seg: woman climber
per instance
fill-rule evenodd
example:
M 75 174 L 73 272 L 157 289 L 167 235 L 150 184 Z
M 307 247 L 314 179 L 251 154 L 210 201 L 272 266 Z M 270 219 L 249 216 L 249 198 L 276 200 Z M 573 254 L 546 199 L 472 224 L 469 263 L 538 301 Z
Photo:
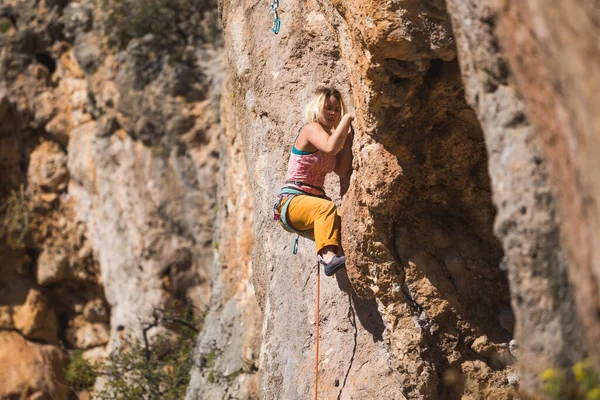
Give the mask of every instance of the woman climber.
M 285 229 L 315 241 L 319 261 L 324 267 L 325 275 L 331 276 L 345 265 L 345 256 L 341 254 L 340 237 L 340 219 L 335 204 L 325 195 L 324 186 L 325 175 L 333 171 L 341 177 L 348 177 L 351 170 L 352 158 L 352 133 L 351 123 L 355 117 L 354 112 L 347 112 L 347 108 L 339 91 L 331 88 L 322 88 L 317 90 L 316 94 L 306 109 L 306 124 L 300 131 L 296 138 L 290 155 L 285 183 L 274 207 L 274 219 L 279 220 Z

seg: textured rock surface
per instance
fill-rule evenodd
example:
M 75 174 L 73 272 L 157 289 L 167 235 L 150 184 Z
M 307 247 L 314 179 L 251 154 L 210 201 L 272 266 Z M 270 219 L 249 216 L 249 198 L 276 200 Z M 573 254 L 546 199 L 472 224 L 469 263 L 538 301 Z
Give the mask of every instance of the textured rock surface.
M 600 218 L 599 143 L 600 115 L 597 108 L 600 103 L 600 46 L 597 39 L 600 34 L 600 13 L 598 3 L 559 1 L 547 7 L 540 2 L 528 0 L 524 2 L 502 1 L 496 3 L 497 19 L 497 32 L 501 46 L 514 71 L 515 80 L 520 88 L 530 117 L 541 140 L 541 147 L 560 195 L 561 233 L 569 261 L 569 277 L 574 288 L 578 314 L 584 326 L 589 350 L 594 356 L 596 368 L 600 371 L 600 251 L 597 246 Z M 524 22 L 524 15 L 531 16 L 532 22 Z
M 156 21 L 161 32 L 151 32 L 134 16 L 141 3 L 132 1 L 127 24 L 95 2 L 12 0 L 0 4 L 0 217 L 0 365 L 0 397 L 66 399 L 61 373 L 67 355 L 54 344 L 84 350 L 85 359 L 102 360 L 124 334 L 136 334 L 153 307 L 185 298 L 208 313 L 197 347 L 188 398 L 311 398 L 314 380 L 315 276 L 313 243 L 302 240 L 298 256 L 291 256 L 292 237 L 271 220 L 271 207 L 283 178 L 289 149 L 301 122 L 302 108 L 317 85 L 337 85 L 357 111 L 353 181 L 327 180 L 327 189 L 344 213 L 343 242 L 349 260 L 347 272 L 321 281 L 320 398 L 508 399 L 517 397 L 516 386 L 526 396 L 539 393 L 538 372 L 550 366 L 567 367 L 590 352 L 598 364 L 598 209 L 597 110 L 599 87 L 598 6 L 589 2 L 489 1 L 406 1 L 314 0 L 280 5 L 281 33 L 271 34 L 272 15 L 267 5 L 245 0 L 222 0 L 219 5 L 225 27 L 230 74 L 219 112 L 223 65 L 214 2 L 201 2 Z M 15 350 L 23 362 L 13 366 Z
M 27 338 L 53 344 L 58 344 L 57 327 L 56 315 L 43 294 L 37 290 L 31 289 L 28 293 L 24 304 L 20 306 L 15 306 L 13 315 L 14 327 Z
M 67 399 L 68 389 L 65 383 L 62 371 L 66 367 L 67 361 L 66 353 L 54 346 L 34 343 L 27 340 L 17 333 L 1 331 L 0 336 L 0 362 L 2 366 L 0 370 L 0 397 L 9 399 L 13 398 L 24 399 L 43 399 L 47 398 L 58 399 Z
M 139 324 L 148 318 L 153 306 L 163 306 L 172 299 L 184 300 L 204 310 L 209 300 L 209 267 L 212 263 L 212 227 L 216 195 L 218 103 L 223 70 L 214 2 L 190 2 L 198 7 L 183 10 L 180 34 L 139 35 L 149 28 L 131 17 L 128 25 L 115 23 L 109 8 L 122 6 L 120 2 L 108 2 L 107 9 L 94 2 L 54 2 L 18 0 L 0 4 L 0 19 L 9 29 L 0 33 L 0 204 L 19 205 L 20 215 L 2 208 L 0 302 L 2 328 L 16 329 L 29 339 L 58 344 L 59 337 L 67 348 L 86 350 L 86 358 L 98 359 L 106 355 L 104 346 L 115 349 L 119 335 L 140 334 Z M 62 391 L 56 395 L 42 388 L 42 395 L 60 399 L 66 396 Z M 44 374 L 57 367 L 48 360 Z
M 179 62 L 170 62 L 166 51 L 152 35 L 130 39 L 105 57 L 93 59 L 94 53 L 81 55 L 82 47 L 93 43 L 107 53 L 105 40 L 116 40 L 109 31 L 106 38 L 97 32 L 108 17 L 91 4 L 72 5 L 68 12 L 75 20 L 76 30 L 86 31 L 87 23 L 74 17 L 79 13 L 91 8 L 96 29 L 87 31 L 84 45 L 75 40 L 75 54 L 83 65 L 94 65 L 86 76 L 98 118 L 71 129 L 68 147 L 70 180 L 69 191 L 77 203 L 77 215 L 86 223 L 93 248 L 101 269 L 106 297 L 111 307 L 111 329 L 112 347 L 119 335 L 140 334 L 139 324 L 149 318 L 153 307 L 162 307 L 172 299 L 188 300 L 203 310 L 208 302 L 209 290 L 206 268 L 211 264 L 212 225 L 215 201 L 217 157 L 218 110 L 210 101 L 220 91 L 220 57 L 216 49 L 196 38 L 190 51 L 198 62 L 186 58 Z
M 88 295 L 103 296 L 98 288 L 94 265 L 89 253 L 85 251 L 86 240 L 83 227 L 72 218 L 71 205 L 65 193 L 67 180 L 66 155 L 60 145 L 45 137 L 42 127 L 57 104 L 48 100 L 54 93 L 50 70 L 57 68 L 54 63 L 42 64 L 49 45 L 56 37 L 57 15 L 41 4 L 34 16 L 32 4 L 22 3 L 9 5 L 5 3 L 0 8 L 1 15 L 9 15 L 14 28 L 0 37 L 2 52 L 0 56 L 0 162 L 2 169 L 0 176 L 0 195 L 2 228 L 0 246 L 0 307 L 2 311 L 2 328 L 13 332 L 0 332 L 4 336 L 0 347 L 3 367 L 0 388 L 0 397 L 66 399 L 68 392 L 62 375 L 68 359 L 67 355 L 58 345 L 63 325 L 72 317 L 79 302 Z M 44 288 L 39 285 L 52 285 L 67 278 L 68 272 L 72 272 L 68 283 L 61 287 Z
M 333 37 L 315 3 L 291 5 L 283 16 L 283 24 L 293 24 L 278 36 L 268 35 L 253 27 L 268 27 L 270 15 L 258 9 L 243 13 L 249 6 L 241 2 L 232 3 L 224 2 L 223 9 L 232 74 L 233 118 L 238 128 L 237 138 L 243 142 L 254 202 L 255 246 L 252 264 L 257 297 L 264 313 L 259 386 L 261 398 L 304 398 L 312 396 L 314 370 L 314 296 L 315 284 L 313 243 L 302 241 L 298 258 L 291 255 L 292 236 L 285 233 L 271 221 L 271 207 L 283 176 L 289 146 L 300 125 L 300 109 L 292 105 L 304 103 L 319 81 L 325 82 L 331 75 L 324 70 L 329 68 L 338 73 L 336 84 L 343 86 L 343 64 L 323 58 L 309 59 L 310 53 L 329 54 L 338 52 Z M 353 392 L 364 398 L 375 397 L 383 384 L 388 388 L 389 397 L 401 397 L 394 372 L 387 366 L 381 337 L 383 328 L 374 302 L 362 302 L 351 293 L 347 279 L 339 282 L 346 291 L 341 291 L 335 279 L 322 280 L 322 323 L 321 396 L 326 398 Z M 315 80 L 306 85 L 303 79 L 309 75 Z M 323 39 L 310 42 L 310 36 Z M 255 32 L 247 37 L 243 32 Z M 330 182 L 330 190 L 336 185 Z M 359 304 L 355 309 L 354 300 Z
M 486 134 L 486 144 L 490 155 L 489 168 L 493 186 L 494 201 L 499 211 L 495 223 L 496 234 L 502 240 L 505 251 L 504 263 L 509 272 L 513 305 L 518 323 L 516 327 L 515 337 L 520 348 L 518 369 L 521 391 L 531 394 L 539 392 L 538 379 L 541 372 L 551 366 L 567 368 L 584 357 L 586 352 L 583 336 L 584 329 L 577 320 L 572 288 L 567 276 L 567 266 L 559 239 L 561 229 L 556 207 L 556 195 L 549 182 L 548 163 L 540 149 L 541 142 L 526 114 L 526 108 L 505 57 L 500 50 L 496 29 L 497 13 L 493 8 L 460 1 L 449 1 L 449 11 L 453 18 L 467 100 L 477 113 Z
M 232 80 L 233 118 L 239 121 L 254 196 L 256 241 L 253 259 L 257 296 L 264 314 L 259 387 L 264 398 L 306 398 L 311 390 L 312 337 L 314 282 L 307 270 L 314 264 L 310 242 L 301 247 L 299 260 L 288 255 L 290 238 L 269 220 L 271 204 L 281 182 L 290 144 L 299 125 L 302 106 L 318 84 L 332 84 L 341 88 L 358 108 L 358 133 L 354 145 L 354 174 L 343 203 L 343 243 L 348 259 L 348 274 L 355 292 L 368 299 L 345 305 L 339 288 L 352 291 L 340 274 L 337 288 L 325 285 L 322 340 L 329 353 L 321 359 L 322 397 L 374 397 L 370 384 L 398 389 L 390 397 L 428 398 L 515 398 L 518 380 L 525 394 L 539 393 L 537 374 L 550 366 L 566 367 L 586 355 L 563 254 L 554 192 L 548 179 L 548 168 L 521 98 L 521 89 L 512 79 L 512 71 L 498 44 L 496 17 L 504 18 L 506 43 L 519 31 L 508 27 L 517 20 L 524 31 L 530 24 L 518 10 L 542 7 L 534 1 L 524 7 L 513 2 L 494 2 L 501 12 L 481 4 L 449 1 L 449 16 L 443 2 L 365 2 L 339 0 L 281 6 L 282 30 L 279 35 L 266 35 L 271 15 L 263 9 L 238 0 L 221 2 Z M 353 351 L 348 346 L 346 317 L 357 315 L 363 324 L 349 324 L 356 329 Z M 514 333 L 522 362 L 514 374 Z M 526 66 L 531 61 L 513 50 L 513 57 Z M 583 113 L 588 126 L 593 126 L 593 115 Z M 592 26 L 596 14 L 592 12 L 585 18 Z M 329 181 L 329 190 L 335 192 L 336 181 Z M 362 373 L 369 375 L 369 383 L 361 382 Z M 557 16 L 545 9 L 548 21 Z M 353 361 L 362 366 L 359 371 L 353 369 Z M 594 93 L 590 84 L 583 95 Z M 385 357 L 384 367 L 374 364 Z M 368 345 L 363 338 L 373 336 Z M 383 358 L 371 357 L 379 351 Z
M 208 314 L 195 353 L 196 361 L 187 395 L 187 399 L 231 398 L 259 399 L 257 372 L 259 366 L 260 338 L 262 316 L 256 300 L 252 281 L 252 267 L 251 256 L 255 238 L 253 234 L 253 202 L 242 143 L 237 133 L 240 127 L 232 108 L 232 96 L 223 96 L 221 114 L 226 118 L 222 120 L 222 132 L 220 136 L 221 161 L 219 179 L 218 215 L 215 223 L 216 229 L 214 241 L 215 259 L 211 276 L 212 294 Z M 231 84 L 225 85 L 226 93 L 231 93 Z
M 235 118 L 244 122 L 239 129 L 245 146 L 255 203 L 255 230 L 257 238 L 253 260 L 256 292 L 264 314 L 261 359 L 261 394 L 267 398 L 304 398 L 311 395 L 314 363 L 314 259 L 312 243 L 304 242 L 298 258 L 289 254 L 292 238 L 269 220 L 272 203 L 282 181 L 290 144 L 299 126 L 302 107 L 318 84 L 332 84 L 351 94 L 352 103 L 359 106 L 359 130 L 354 147 L 356 172 L 343 203 L 344 246 L 350 261 L 348 271 L 356 292 L 371 300 L 359 299 L 344 274 L 324 281 L 321 344 L 324 354 L 320 361 L 322 397 L 376 397 L 382 387 L 390 388 L 389 397 L 434 398 L 464 391 L 443 383 L 445 371 L 466 368 L 473 359 L 469 344 L 486 332 L 494 343 L 507 343 L 511 337 L 496 320 L 502 309 L 510 307 L 507 283 L 498 267 L 502 252 L 491 231 L 494 212 L 491 200 L 484 143 L 475 115 L 464 100 L 454 48 L 448 17 L 440 18 L 445 11 L 413 3 L 404 4 L 405 12 L 348 2 L 318 2 L 286 7 L 281 23 L 286 27 L 278 36 L 263 37 L 262 31 L 247 37 L 238 32 L 269 24 L 269 15 L 255 9 L 242 15 L 243 2 L 223 2 L 224 25 L 232 71 Z M 502 371 L 470 369 L 469 379 L 488 386 L 487 395 L 515 396 Z M 354 30 L 348 26 L 363 14 L 374 17 Z M 329 189 L 335 191 L 336 181 L 329 181 Z
M 67 340 L 77 348 L 86 350 L 95 347 L 106 345 L 109 340 L 109 329 L 108 324 L 88 322 L 87 318 L 83 315 L 76 317 L 72 322 L 72 326 L 66 330 Z

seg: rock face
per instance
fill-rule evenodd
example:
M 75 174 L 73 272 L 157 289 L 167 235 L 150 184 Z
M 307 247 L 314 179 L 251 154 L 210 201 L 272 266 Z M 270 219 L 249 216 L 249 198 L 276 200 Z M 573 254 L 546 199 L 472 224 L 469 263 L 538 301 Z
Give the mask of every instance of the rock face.
M 238 136 L 243 142 L 253 196 L 255 233 L 256 237 L 252 264 L 257 297 L 264 314 L 261 351 L 259 388 L 261 398 L 306 398 L 312 396 L 315 361 L 314 357 L 315 299 L 315 256 L 312 242 L 301 241 L 299 255 L 295 257 L 290 253 L 293 237 L 271 220 L 272 204 L 283 176 L 291 143 L 300 125 L 301 108 L 295 105 L 304 103 L 319 83 L 336 84 L 342 88 L 347 77 L 344 63 L 334 56 L 340 53 L 333 33 L 316 3 L 290 5 L 281 18 L 285 28 L 280 35 L 265 35 L 261 28 L 270 26 L 269 14 L 258 8 L 246 13 L 240 10 L 252 10 L 243 2 L 224 2 L 222 7 L 232 75 L 233 119 L 238 127 Z M 347 396 L 351 393 L 362 398 L 375 398 L 384 386 L 390 398 L 402 398 L 399 374 L 388 365 L 383 335 L 384 325 L 374 300 L 361 300 L 354 294 L 345 275 L 339 275 L 340 280 L 322 278 L 320 397 Z M 328 188 L 335 191 L 336 182 L 329 181 Z M 248 37 L 244 32 L 256 32 Z M 311 81 L 304 81 L 307 76 L 312 77 Z
M 511 399 L 539 394 L 539 373 L 549 367 L 566 368 L 590 354 L 600 369 L 598 214 L 597 139 L 599 88 L 598 6 L 590 2 L 558 0 L 550 8 L 538 1 L 408 0 L 404 1 L 318 0 L 279 3 L 280 33 L 270 32 L 273 16 L 267 2 L 219 0 L 229 71 L 227 82 L 215 1 L 184 1 L 154 2 L 9 0 L 0 4 L 0 353 L 0 398 L 68 398 L 63 372 L 69 357 L 57 344 L 83 351 L 85 359 L 102 360 L 127 335 L 137 335 L 153 309 L 179 299 L 207 312 L 186 398 L 303 399 L 312 397 L 318 368 L 318 398 Z M 337 86 L 357 113 L 352 180 L 327 179 L 326 189 L 343 214 L 343 246 L 348 259 L 347 270 L 320 281 L 320 315 L 315 315 L 316 265 L 313 243 L 302 239 L 298 256 L 291 255 L 293 237 L 272 220 L 272 206 L 282 182 L 292 141 L 302 124 L 303 106 L 319 85 Z M 315 360 L 315 322 L 320 319 L 320 358 Z
M 221 79 L 219 51 L 189 25 L 180 27 L 190 36 L 189 40 L 158 37 L 145 31 L 136 8 L 131 10 L 132 30 L 123 29 L 109 14 L 89 3 L 71 4 L 65 11 L 73 24 L 75 56 L 86 72 L 87 84 L 93 96 L 96 118 L 71 130 L 68 143 L 69 192 L 78 204 L 76 211 L 89 230 L 90 241 L 101 270 L 107 300 L 111 307 L 111 331 L 112 347 L 119 335 L 140 334 L 140 324 L 149 318 L 154 307 L 160 307 L 174 299 L 186 300 L 204 310 L 210 296 L 206 270 L 212 259 L 212 228 L 216 191 L 218 108 L 211 103 L 212 96 L 218 97 Z M 211 18 L 209 7 L 189 10 L 190 23 L 195 19 Z M 166 47 L 182 52 L 177 59 Z M 116 13 L 121 3 L 110 3 Z M 101 50 L 99 54 L 89 50 L 95 47 Z M 115 51 L 108 48 L 112 43 Z
M 60 36 L 60 23 L 57 7 L 43 2 L 36 8 L 32 2 L 5 2 L 0 8 L 0 15 L 9 21 L 10 29 L 0 35 L 2 51 L 0 58 L 0 162 L 3 166 L 0 175 L 0 227 L 0 276 L 0 306 L 2 318 L 2 342 L 0 346 L 4 367 L 0 387 L 0 398 L 45 398 L 66 399 L 70 391 L 62 375 L 68 361 L 68 355 L 59 343 L 68 348 L 76 348 L 75 344 L 64 337 L 64 330 L 80 313 L 89 299 L 104 302 L 97 266 L 91 254 L 84 225 L 74 217 L 72 200 L 66 190 L 69 178 L 64 138 L 44 129 L 62 109 L 72 111 L 73 103 L 82 104 L 87 97 L 87 88 L 75 92 L 78 71 L 68 57 L 69 52 L 57 42 Z M 79 110 L 67 122 L 75 124 L 90 115 Z M 67 94 L 62 90 L 73 89 Z M 51 54 L 64 56 L 54 58 Z
M 122 2 L 61 2 L 18 0 L 0 4 L 0 177 L 0 250 L 1 260 L 0 327 L 18 332 L 26 339 L 53 347 L 61 341 L 68 350 L 85 350 L 84 357 L 98 359 L 119 345 L 119 337 L 136 334 L 153 309 L 177 299 L 204 311 L 208 307 L 210 291 L 209 267 L 212 263 L 213 228 L 219 149 L 218 101 L 224 72 L 215 2 L 169 3 L 168 11 L 176 14 L 147 13 L 145 6 L 157 5 L 141 2 L 126 11 Z M 23 391 L 25 398 L 66 398 L 67 392 L 37 385 L 35 393 Z M 63 357 L 61 366 L 48 357 L 40 372 L 62 374 L 66 353 L 54 347 Z M 12 387 L 0 385 L 0 397 L 13 396 Z M 127 22 L 117 19 L 129 12 Z
M 259 365 L 260 339 L 262 315 L 257 303 L 252 282 L 252 266 L 251 255 L 255 240 L 253 232 L 253 201 L 242 142 L 237 135 L 240 126 L 233 113 L 233 102 L 231 96 L 223 96 L 221 114 L 230 117 L 222 121 L 222 132 L 220 136 L 221 160 L 219 179 L 218 213 L 215 225 L 217 229 L 214 242 L 215 258 L 211 276 L 212 292 L 208 314 L 195 353 L 196 360 L 186 398 L 193 399 L 228 398 L 259 399 L 257 372 Z M 225 85 L 227 93 L 231 93 L 231 83 Z
M 501 52 L 496 24 L 500 15 L 492 7 L 479 7 L 467 2 L 449 1 L 449 11 L 453 17 L 454 31 L 457 41 L 467 100 L 477 113 L 486 134 L 486 142 L 490 156 L 489 169 L 494 189 L 494 201 L 498 209 L 494 231 L 502 241 L 505 252 L 505 262 L 508 269 L 512 295 L 512 304 L 518 322 L 515 337 L 520 348 L 518 371 L 522 392 L 539 393 L 538 378 L 541 372 L 551 366 L 566 368 L 585 357 L 586 349 L 582 326 L 577 319 L 572 287 L 567 275 L 567 264 L 560 242 L 560 226 L 555 193 L 550 184 L 548 168 L 551 163 L 541 150 L 542 143 L 536 135 L 539 129 L 530 122 L 521 92 L 528 89 L 516 84 L 505 54 Z
M 311 1 L 280 6 L 281 32 L 277 35 L 267 32 L 273 18 L 268 9 L 240 0 L 224 0 L 220 3 L 230 65 L 233 111 L 222 118 L 235 121 L 243 146 L 253 195 L 255 244 L 252 260 L 256 293 L 263 315 L 259 391 L 263 398 L 308 398 L 314 386 L 314 250 L 310 242 L 302 241 L 297 258 L 290 254 L 292 237 L 270 220 L 272 204 L 284 176 L 288 152 L 301 122 L 302 109 L 317 85 L 337 85 L 358 111 L 357 132 L 353 148 L 354 172 L 347 193 L 334 178 L 327 182 L 327 189 L 343 212 L 343 246 L 348 258 L 347 271 L 323 282 L 319 398 L 376 398 L 384 387 L 389 398 L 516 398 L 518 388 L 525 396 L 539 393 L 539 372 L 552 366 L 567 367 L 586 356 L 588 344 L 596 343 L 593 283 L 592 250 L 572 256 L 563 250 L 560 231 L 578 228 L 576 239 L 593 230 L 593 222 L 563 225 L 551 177 L 553 156 L 548 156 L 538 131 L 544 129 L 528 106 L 530 100 L 542 105 L 540 94 L 528 85 L 532 64 L 556 66 L 558 77 L 545 79 L 544 87 L 580 79 L 583 51 L 570 64 L 557 57 L 558 39 L 567 24 L 548 27 L 557 16 L 536 3 L 495 2 L 494 7 L 472 2 L 426 2 Z M 585 89 L 580 81 L 561 98 L 562 106 L 582 128 L 596 126 L 587 101 L 580 116 L 573 108 L 581 98 L 594 99 L 597 73 Z M 597 13 L 588 9 L 583 26 L 568 34 L 584 36 L 591 47 Z M 508 43 L 517 37 L 536 50 L 532 61 Z M 526 10 L 540 13 L 539 32 L 527 30 L 531 23 L 522 19 Z M 577 308 L 574 299 L 582 275 L 587 304 Z M 591 178 L 581 181 L 592 199 L 594 184 Z M 575 176 L 593 164 L 578 160 Z M 587 323 L 581 326 L 574 311 L 586 313 Z M 548 113 L 552 106 L 546 102 L 536 113 Z M 554 128 L 548 135 L 572 137 Z M 550 89 L 542 97 L 546 101 L 555 97 Z M 520 361 L 515 365 L 515 337 Z M 591 70 L 596 67 L 595 60 L 586 66 Z M 584 341 L 583 326 L 590 332 Z
M 503 251 L 492 233 L 494 210 L 491 200 L 484 140 L 474 112 L 465 103 L 449 20 L 442 9 L 425 10 L 415 2 L 406 5 L 405 11 L 361 7 L 359 3 L 315 2 L 285 7 L 282 34 L 265 38 L 263 32 L 247 37 L 238 32 L 269 24 L 269 14 L 258 10 L 242 15 L 243 2 L 224 2 L 222 9 L 233 79 L 234 118 L 245 122 L 241 128 L 254 193 L 256 242 L 253 261 L 257 296 L 264 312 L 260 389 L 265 398 L 308 398 L 313 391 L 315 266 L 313 243 L 303 241 L 298 258 L 290 253 L 291 236 L 269 220 L 271 208 L 283 176 L 290 145 L 301 122 L 300 114 L 312 91 L 321 83 L 341 87 L 352 104 L 359 107 L 358 134 L 354 142 L 355 172 L 343 202 L 343 244 L 349 260 L 348 273 L 352 286 L 344 273 L 323 281 L 321 322 L 320 397 L 377 397 L 385 386 L 391 398 L 435 398 L 471 393 L 477 385 L 487 386 L 486 395 L 509 398 L 515 394 L 505 377 L 510 368 L 504 362 L 499 370 L 471 355 L 470 344 L 485 334 L 494 344 L 507 344 L 512 335 L 501 327 L 498 317 L 504 309 L 510 309 L 507 282 L 498 266 Z M 461 371 L 468 379 L 456 388 L 442 377 Z M 330 180 L 328 188 L 335 194 L 338 183 Z M 350 26 L 368 14 L 367 23 Z
M 531 119 L 541 140 L 541 145 L 555 184 L 558 188 L 563 241 L 569 262 L 568 266 L 569 278 L 573 285 L 578 314 L 583 324 L 590 352 L 594 357 L 596 369 L 600 370 L 600 280 L 600 253 L 598 249 L 599 205 L 600 184 L 598 179 L 599 161 L 597 156 L 598 146 L 600 67 L 600 47 L 596 39 L 600 33 L 600 16 L 597 3 L 559 1 L 550 8 L 529 0 L 522 3 L 507 1 L 496 3 L 497 35 L 514 72 L 515 81 L 520 88 Z M 535 16 L 535 23 L 523 24 L 524 14 Z
M 2 390 L 2 398 L 30 398 L 41 399 L 45 398 L 66 399 L 69 391 L 65 383 L 62 371 L 67 365 L 67 356 L 55 346 L 33 343 L 27 340 L 17 333 L 1 331 L 0 336 L 0 361 L 3 366 L 0 372 L 0 386 Z

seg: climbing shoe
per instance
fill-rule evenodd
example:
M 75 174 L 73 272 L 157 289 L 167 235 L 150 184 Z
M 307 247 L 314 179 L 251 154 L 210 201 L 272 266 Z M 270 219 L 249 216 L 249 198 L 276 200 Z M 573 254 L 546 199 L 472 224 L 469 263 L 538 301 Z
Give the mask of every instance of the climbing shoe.
M 339 270 L 345 266 L 345 262 L 346 260 L 345 256 L 341 255 L 337 255 L 332 258 L 328 263 L 324 262 L 323 258 L 319 254 L 319 261 L 324 267 L 324 272 L 326 276 L 332 276 Z

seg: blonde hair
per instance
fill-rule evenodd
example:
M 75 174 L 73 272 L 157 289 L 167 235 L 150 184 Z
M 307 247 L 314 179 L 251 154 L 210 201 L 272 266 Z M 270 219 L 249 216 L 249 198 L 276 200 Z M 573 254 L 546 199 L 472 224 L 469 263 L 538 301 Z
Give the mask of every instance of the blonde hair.
M 341 116 L 343 116 L 347 109 L 346 105 L 341 94 L 337 89 L 326 87 L 322 87 L 317 89 L 313 98 L 309 103 L 306 108 L 305 113 L 305 117 L 306 123 L 310 123 L 318 121 L 319 117 L 321 117 L 323 113 L 323 109 L 327 98 L 331 96 L 335 97 L 339 101 L 341 109 Z

